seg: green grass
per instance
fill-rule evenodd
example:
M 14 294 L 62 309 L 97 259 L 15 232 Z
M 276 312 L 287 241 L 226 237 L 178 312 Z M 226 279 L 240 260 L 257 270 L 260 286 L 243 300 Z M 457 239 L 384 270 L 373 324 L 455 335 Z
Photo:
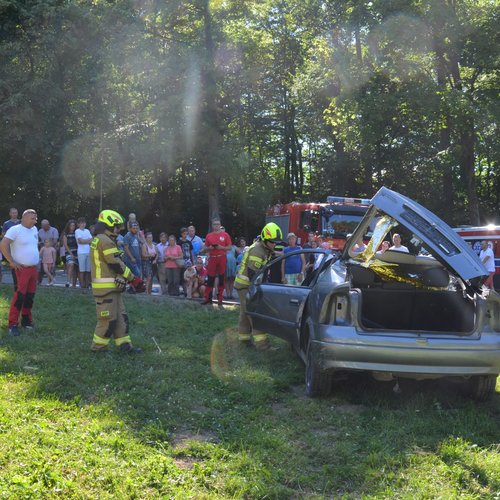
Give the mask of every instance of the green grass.
M 500 498 L 500 394 L 487 404 L 477 404 L 463 395 L 458 386 L 442 383 L 401 382 L 402 394 L 392 392 L 393 384 L 378 383 L 360 375 L 338 384 L 332 397 L 313 401 L 304 397 L 303 366 L 282 341 L 272 340 L 277 350 L 261 354 L 239 346 L 236 336 L 237 310 L 204 310 L 198 304 L 140 296 L 125 296 L 134 343 L 145 350 L 141 356 L 95 355 L 89 350 L 96 315 L 92 297 L 77 291 L 39 289 L 35 304 L 36 333 L 15 338 L 6 336 L 6 321 L 12 287 L 0 286 L 0 313 L 3 338 L 0 347 L 0 498 L 284 498 L 433 497 Z M 163 352 L 157 350 L 153 336 Z

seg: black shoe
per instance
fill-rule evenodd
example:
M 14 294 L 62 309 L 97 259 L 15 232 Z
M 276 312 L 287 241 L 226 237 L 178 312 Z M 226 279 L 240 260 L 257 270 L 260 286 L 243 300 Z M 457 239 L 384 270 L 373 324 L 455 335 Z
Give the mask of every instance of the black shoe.
M 205 300 L 200 304 L 203 305 L 212 305 L 212 300 L 210 299 L 206 300 Z
M 132 346 L 132 344 L 128 343 L 123 343 L 119 348 L 119 352 L 125 354 L 137 354 L 142 353 L 142 349 L 137 347 Z
M 26 317 L 22 317 L 21 322 L 21 327 L 28 331 L 33 331 L 35 327 L 34 323 L 31 321 Z

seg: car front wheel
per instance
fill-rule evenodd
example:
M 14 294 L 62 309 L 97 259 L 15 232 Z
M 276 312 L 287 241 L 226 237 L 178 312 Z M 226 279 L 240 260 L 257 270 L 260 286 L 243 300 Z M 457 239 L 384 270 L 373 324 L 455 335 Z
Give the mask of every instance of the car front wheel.
M 471 396 L 478 401 L 483 402 L 490 400 L 493 395 L 495 391 L 497 376 L 476 376 L 472 377 L 471 384 Z
M 305 376 L 306 394 L 310 397 L 319 397 L 328 395 L 330 393 L 331 389 L 332 378 L 330 373 L 320 370 L 318 361 L 314 353 L 310 339 L 307 346 L 306 359 Z

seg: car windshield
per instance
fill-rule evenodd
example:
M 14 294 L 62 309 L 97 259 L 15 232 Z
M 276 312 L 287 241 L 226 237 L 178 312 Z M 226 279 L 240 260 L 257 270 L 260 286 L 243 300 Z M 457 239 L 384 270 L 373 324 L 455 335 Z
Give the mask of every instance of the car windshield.
M 349 234 L 353 233 L 363 218 L 364 214 L 356 213 L 354 214 L 346 213 L 336 214 L 324 217 L 324 233 L 337 238 L 341 237 L 345 238 Z M 373 219 L 365 236 L 365 238 L 370 238 L 377 223 L 377 219 Z

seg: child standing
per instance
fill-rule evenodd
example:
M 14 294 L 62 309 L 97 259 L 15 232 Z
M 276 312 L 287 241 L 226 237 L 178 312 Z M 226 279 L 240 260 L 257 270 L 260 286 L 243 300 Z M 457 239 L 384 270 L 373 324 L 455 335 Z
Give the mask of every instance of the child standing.
M 78 227 L 75 231 L 75 236 L 77 243 L 77 255 L 79 267 L 79 275 L 80 287 L 83 289 L 89 288 L 91 284 L 90 250 L 90 244 L 93 238 L 91 232 L 86 227 L 86 219 L 82 217 L 77 220 Z
M 52 286 L 54 282 L 54 277 L 53 272 L 56 259 L 56 252 L 55 248 L 51 244 L 51 240 L 47 238 L 44 242 L 44 246 L 40 250 L 40 256 L 42 263 L 44 271 L 48 278 L 48 285 Z

